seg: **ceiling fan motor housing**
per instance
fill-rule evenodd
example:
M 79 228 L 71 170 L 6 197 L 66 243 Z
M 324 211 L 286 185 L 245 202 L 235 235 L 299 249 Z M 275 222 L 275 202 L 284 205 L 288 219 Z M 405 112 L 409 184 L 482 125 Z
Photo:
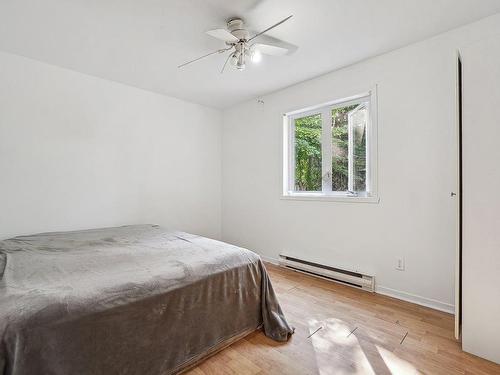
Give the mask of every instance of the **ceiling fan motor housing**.
M 240 40 L 247 40 L 249 35 L 248 31 L 244 29 L 244 23 L 242 19 L 238 18 L 232 18 L 234 19 L 230 19 L 227 23 L 227 27 L 231 34 Z

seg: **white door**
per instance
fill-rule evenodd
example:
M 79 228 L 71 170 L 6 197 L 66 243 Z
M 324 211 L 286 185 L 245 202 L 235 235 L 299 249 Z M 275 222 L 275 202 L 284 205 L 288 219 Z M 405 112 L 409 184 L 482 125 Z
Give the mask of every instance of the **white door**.
M 462 140 L 463 180 L 463 227 L 462 280 L 462 345 L 464 350 L 500 364 L 500 36 L 477 43 L 461 50 L 463 69 L 463 136 Z

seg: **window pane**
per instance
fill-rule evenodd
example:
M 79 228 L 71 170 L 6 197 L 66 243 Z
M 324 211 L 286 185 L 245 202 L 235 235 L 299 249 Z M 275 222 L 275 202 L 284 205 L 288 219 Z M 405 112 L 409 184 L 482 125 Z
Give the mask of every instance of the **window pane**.
M 322 130 L 321 115 L 317 114 L 296 119 L 295 122 L 295 191 L 322 191 L 322 159 L 321 140 Z
M 366 191 L 366 134 L 368 115 L 368 111 L 366 107 L 361 107 L 361 108 L 353 112 L 350 117 L 351 127 L 353 154 L 352 168 L 353 178 L 353 191 L 358 192 Z
M 352 105 L 333 109 L 332 114 L 332 191 L 348 191 L 348 172 L 349 168 L 348 161 L 348 114 L 355 109 L 358 105 Z

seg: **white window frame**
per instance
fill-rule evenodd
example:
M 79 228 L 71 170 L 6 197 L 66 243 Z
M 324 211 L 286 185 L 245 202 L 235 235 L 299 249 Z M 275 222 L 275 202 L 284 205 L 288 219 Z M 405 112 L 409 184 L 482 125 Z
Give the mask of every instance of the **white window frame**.
M 368 91 L 357 95 L 286 113 L 283 117 L 283 183 L 282 198 L 296 200 L 323 200 L 345 202 L 362 202 L 375 203 L 379 202 L 377 172 L 377 97 L 376 86 Z M 293 190 L 295 183 L 295 119 L 316 114 L 320 114 L 323 120 L 331 117 L 331 111 L 336 108 L 350 105 L 367 101 L 369 116 L 367 127 L 366 147 L 367 151 L 367 164 L 366 177 L 367 189 L 366 193 L 353 193 L 353 174 L 349 172 L 349 192 L 338 192 L 332 191 L 331 182 L 331 149 L 332 145 L 331 138 L 331 124 L 327 121 L 322 121 L 322 171 L 327 171 L 323 176 L 322 191 L 309 191 L 305 192 Z M 349 148 L 349 169 L 353 168 L 352 143 Z M 353 142 L 351 134 L 349 134 L 349 143 Z

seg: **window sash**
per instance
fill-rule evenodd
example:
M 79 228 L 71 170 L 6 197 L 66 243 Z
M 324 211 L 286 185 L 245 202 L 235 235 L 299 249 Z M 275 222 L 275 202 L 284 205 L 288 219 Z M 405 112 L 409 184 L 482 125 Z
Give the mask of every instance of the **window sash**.
M 348 114 L 348 188 L 347 192 L 352 195 L 356 195 L 359 193 L 355 191 L 354 180 L 355 182 L 355 172 L 354 168 L 355 166 L 354 153 L 355 149 L 354 140 L 354 128 L 353 118 L 355 114 L 361 110 L 366 109 L 368 112 L 368 117 L 366 125 L 366 149 L 365 162 L 366 164 L 365 191 L 369 192 L 369 179 L 370 161 L 368 143 L 368 134 L 370 110 L 369 107 L 369 102 L 362 102 L 353 110 Z
M 358 107 L 351 112 L 349 118 L 357 111 L 363 108 L 367 108 L 368 112 L 368 116 L 366 126 L 366 193 L 362 195 L 369 197 L 373 193 L 372 184 L 372 160 L 373 156 L 372 143 L 373 132 L 372 127 L 372 110 L 373 92 L 369 92 L 365 94 L 329 103 L 325 105 L 313 107 L 302 111 L 296 111 L 288 114 L 287 129 L 286 138 L 284 138 L 288 145 L 284 156 L 287 163 L 287 173 L 288 179 L 283 181 L 285 182 L 284 190 L 286 194 L 296 196 L 319 195 L 336 197 L 359 196 L 359 193 L 354 192 L 354 153 L 352 127 L 349 120 L 348 127 L 348 191 L 332 191 L 332 158 L 333 154 L 332 139 L 332 128 L 331 124 L 332 112 L 334 109 L 348 106 L 358 104 Z M 295 169 L 296 165 L 295 144 L 295 121 L 301 118 L 317 114 L 321 115 L 322 132 L 321 138 L 322 146 L 322 191 L 301 191 L 295 190 Z

